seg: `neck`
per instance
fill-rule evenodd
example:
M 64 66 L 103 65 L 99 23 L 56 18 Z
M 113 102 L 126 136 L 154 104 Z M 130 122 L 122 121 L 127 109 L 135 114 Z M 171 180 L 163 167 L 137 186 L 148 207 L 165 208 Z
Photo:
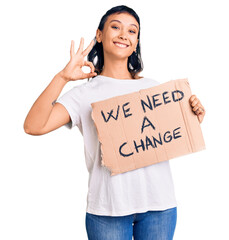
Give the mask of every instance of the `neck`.
M 101 75 L 113 78 L 122 79 L 132 79 L 132 77 L 127 67 L 128 58 L 124 58 L 122 59 L 118 58 L 114 58 L 108 57 L 105 53 L 104 58 L 104 66 L 102 71 L 100 75 Z

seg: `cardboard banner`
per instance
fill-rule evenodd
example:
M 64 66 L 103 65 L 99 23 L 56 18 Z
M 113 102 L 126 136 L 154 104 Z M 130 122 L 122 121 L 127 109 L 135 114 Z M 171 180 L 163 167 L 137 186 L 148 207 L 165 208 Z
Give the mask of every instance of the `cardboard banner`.
M 111 171 L 111 176 L 154 164 L 174 158 L 183 155 L 199 151 L 205 149 L 205 145 L 200 125 L 197 117 L 192 110 L 189 101 L 190 96 L 192 95 L 188 79 L 180 79 L 167 82 L 154 87 L 140 90 L 140 91 L 114 97 L 105 100 L 92 103 L 92 111 L 91 115 L 96 127 L 99 140 L 101 144 L 101 148 L 102 160 L 101 164 Z

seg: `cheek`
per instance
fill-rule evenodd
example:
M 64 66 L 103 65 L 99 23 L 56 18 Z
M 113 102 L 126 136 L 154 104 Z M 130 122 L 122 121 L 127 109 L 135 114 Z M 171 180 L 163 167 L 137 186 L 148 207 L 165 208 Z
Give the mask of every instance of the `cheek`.
M 104 37 L 103 41 L 103 45 L 106 46 L 111 46 L 113 44 L 113 40 L 111 40 L 115 38 L 114 34 L 110 33 L 107 33 Z
M 117 32 L 111 30 L 107 30 L 105 34 L 105 38 L 108 39 L 112 39 L 117 37 Z
M 131 48 L 135 49 L 137 46 L 138 42 L 136 37 L 132 36 L 130 39 L 131 44 Z
M 103 47 L 106 51 L 110 51 L 113 47 L 113 43 L 111 39 L 107 38 L 108 39 L 104 39 L 103 46 Z
M 133 44 L 135 47 L 136 48 L 138 44 L 138 42 L 136 38 L 134 38 L 133 43 L 135 44 Z

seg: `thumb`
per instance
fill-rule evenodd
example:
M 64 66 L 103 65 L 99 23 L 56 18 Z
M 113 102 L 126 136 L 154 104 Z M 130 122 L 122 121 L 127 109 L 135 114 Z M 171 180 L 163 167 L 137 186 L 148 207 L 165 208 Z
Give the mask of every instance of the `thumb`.
M 84 78 L 90 78 L 96 76 L 98 74 L 95 72 L 89 72 L 91 73 L 86 73 L 84 74 Z

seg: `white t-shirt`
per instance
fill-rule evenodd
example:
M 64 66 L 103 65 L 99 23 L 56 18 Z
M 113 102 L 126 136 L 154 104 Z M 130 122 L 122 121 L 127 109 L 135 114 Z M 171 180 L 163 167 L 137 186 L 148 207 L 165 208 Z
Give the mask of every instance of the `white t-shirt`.
M 141 213 L 156 210 L 165 210 L 177 206 L 174 189 L 173 181 L 170 168 L 169 161 L 160 162 L 152 165 L 116 175 L 111 176 L 109 171 L 106 167 L 101 165 L 101 154 L 100 143 L 98 139 L 96 128 L 91 115 L 92 110 L 91 103 L 107 99 L 116 96 L 127 94 L 158 85 L 158 82 L 150 78 L 132 79 L 117 79 L 99 75 L 86 82 L 74 87 L 58 99 L 57 102 L 61 103 L 67 110 L 70 116 L 71 120 L 69 127 L 77 126 L 83 136 L 84 142 L 84 148 L 86 165 L 89 173 L 88 185 L 87 204 L 86 211 L 91 214 L 111 216 L 122 216 L 137 213 Z

